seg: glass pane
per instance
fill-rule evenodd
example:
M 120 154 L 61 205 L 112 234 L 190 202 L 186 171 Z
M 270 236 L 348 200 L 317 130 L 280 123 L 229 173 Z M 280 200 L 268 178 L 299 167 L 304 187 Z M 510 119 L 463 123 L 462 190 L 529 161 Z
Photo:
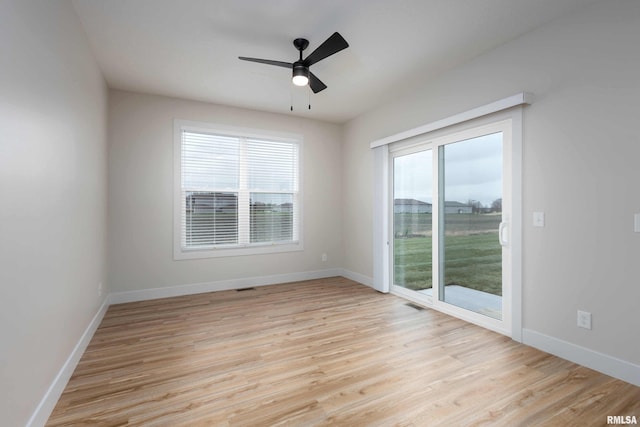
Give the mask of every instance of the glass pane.
M 182 185 L 184 189 L 219 190 L 237 190 L 239 186 L 239 142 L 237 138 L 201 133 L 190 132 L 184 131 L 182 138 Z
M 246 144 L 248 179 L 248 189 L 254 191 L 269 191 L 292 192 L 298 191 L 298 181 L 297 177 L 298 165 L 298 145 L 293 143 L 257 140 L 248 139 Z
M 394 284 L 409 289 L 418 291 L 431 290 L 432 284 L 432 150 L 427 150 L 393 158 L 393 181 L 394 203 L 393 224 Z
M 440 147 L 440 217 L 443 225 L 441 229 L 440 278 L 440 300 L 497 319 L 502 319 L 502 248 L 498 239 L 499 224 L 502 220 L 502 132 L 458 142 Z
M 225 244 L 235 244 L 238 240 L 238 198 L 237 193 L 205 192 L 186 192 L 185 209 L 185 244 L 187 248 L 204 247 Z
M 294 203 L 294 199 L 293 194 L 271 193 L 251 193 L 250 200 L 250 243 L 267 242 L 292 241 L 293 237 Z

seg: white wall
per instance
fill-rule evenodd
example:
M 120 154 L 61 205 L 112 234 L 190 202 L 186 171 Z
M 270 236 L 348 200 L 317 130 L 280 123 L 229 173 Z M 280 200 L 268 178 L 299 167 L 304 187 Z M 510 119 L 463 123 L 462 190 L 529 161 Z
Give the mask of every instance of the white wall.
M 0 244 L 0 423 L 4 426 L 22 426 L 26 423 L 101 305 L 97 290 L 98 282 L 105 283 L 106 225 L 106 137 L 107 89 L 90 50 L 77 16 L 69 2 L 0 0 Z
M 110 251 L 109 278 L 115 292 L 135 291 L 158 288 L 162 289 L 185 285 L 229 281 L 252 277 L 311 272 L 335 268 L 341 265 L 341 161 L 340 156 L 341 128 L 336 125 L 282 115 L 240 109 L 191 101 L 111 90 L 109 106 L 109 243 Z M 303 134 L 303 215 L 304 251 L 261 255 L 173 261 L 173 131 L 174 119 L 180 119 L 214 123 L 230 126 Z M 321 262 L 322 253 L 328 253 L 328 262 Z
M 640 212 L 640 194 L 635 186 L 640 180 L 640 128 L 638 124 L 638 100 L 640 96 L 640 1 L 602 1 L 500 47 L 421 86 L 353 120 L 346 125 L 343 152 L 343 232 L 344 268 L 371 278 L 373 273 L 371 211 L 362 207 L 372 206 L 372 155 L 368 146 L 371 141 L 449 116 L 522 91 L 535 93 L 535 101 L 524 113 L 524 170 L 523 325 L 526 329 L 636 364 L 640 364 L 637 336 L 640 329 L 640 318 L 637 314 L 640 297 L 640 233 L 633 233 L 633 212 Z M 576 309 L 593 312 L 593 330 L 577 329 Z M 532 228 L 531 217 L 534 210 L 546 211 L 546 228 Z

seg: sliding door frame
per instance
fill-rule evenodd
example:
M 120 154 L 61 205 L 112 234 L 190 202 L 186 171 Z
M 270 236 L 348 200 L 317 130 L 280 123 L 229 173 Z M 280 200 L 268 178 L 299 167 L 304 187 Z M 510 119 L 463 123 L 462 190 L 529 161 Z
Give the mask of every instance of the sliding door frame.
M 376 223 L 384 228 L 374 227 L 374 238 L 378 244 L 374 249 L 374 262 L 377 266 L 374 275 L 374 283 L 377 289 L 389 292 L 511 337 L 517 341 L 522 341 L 522 293 L 521 286 L 522 209 L 522 107 L 515 107 L 422 134 L 412 136 L 375 147 L 378 151 L 375 168 L 384 176 L 386 183 L 377 180 L 376 190 L 382 190 L 382 194 L 377 195 Z M 439 300 L 438 285 L 439 272 L 437 263 L 433 262 L 433 298 L 406 289 L 393 283 L 393 245 L 391 241 L 393 234 L 393 206 L 392 165 L 394 153 L 419 151 L 423 148 L 433 150 L 433 162 L 434 184 L 438 172 L 438 147 L 455 141 L 464 140 L 466 135 L 475 135 L 496 129 L 503 134 L 503 159 L 507 167 L 503 179 L 503 205 L 506 215 L 502 218 L 507 224 L 508 243 L 507 258 L 503 272 L 503 283 L 511 283 L 502 295 L 503 305 L 502 321 L 496 321 L 483 315 L 457 307 Z M 434 185 L 433 204 L 433 251 L 439 250 L 438 225 L 438 186 Z M 381 205 L 385 207 L 381 213 L 378 209 Z

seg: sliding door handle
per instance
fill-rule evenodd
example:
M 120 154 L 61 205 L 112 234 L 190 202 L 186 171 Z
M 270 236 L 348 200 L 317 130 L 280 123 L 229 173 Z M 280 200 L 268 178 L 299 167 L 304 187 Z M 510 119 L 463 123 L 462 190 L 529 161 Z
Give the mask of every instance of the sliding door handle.
M 508 245 L 508 225 L 505 221 L 501 222 L 500 221 L 498 236 L 499 241 L 500 245 L 504 247 Z

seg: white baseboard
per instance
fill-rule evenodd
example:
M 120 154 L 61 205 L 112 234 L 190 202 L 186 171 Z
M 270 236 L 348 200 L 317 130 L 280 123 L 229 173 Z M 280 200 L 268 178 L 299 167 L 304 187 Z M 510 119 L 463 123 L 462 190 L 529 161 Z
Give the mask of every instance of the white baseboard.
M 614 357 L 549 336 L 532 330 L 523 329 L 523 343 L 554 355 L 613 377 L 640 387 L 640 366 Z
M 355 281 L 373 288 L 373 278 L 345 269 L 341 269 L 341 271 L 339 275 L 351 280 Z
M 225 280 L 192 284 L 180 285 L 168 287 L 148 289 L 133 291 L 118 292 L 110 294 L 110 303 L 115 304 L 140 301 L 202 293 L 237 289 L 248 287 L 262 286 L 299 281 L 318 279 L 343 275 L 343 269 L 327 269 L 322 270 L 274 275 Z
M 44 426 L 59 399 L 91 339 L 99 326 L 109 306 L 109 298 L 107 297 L 91 321 L 55 378 L 35 410 L 27 423 L 27 427 Z

